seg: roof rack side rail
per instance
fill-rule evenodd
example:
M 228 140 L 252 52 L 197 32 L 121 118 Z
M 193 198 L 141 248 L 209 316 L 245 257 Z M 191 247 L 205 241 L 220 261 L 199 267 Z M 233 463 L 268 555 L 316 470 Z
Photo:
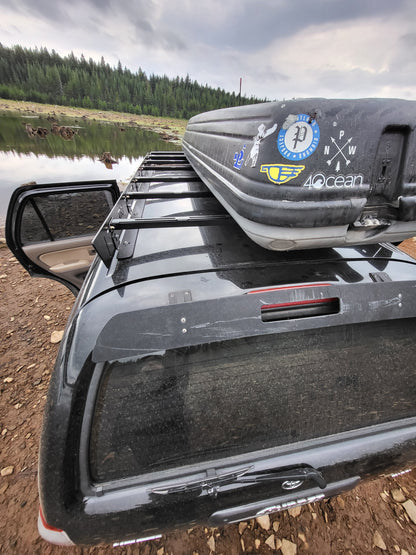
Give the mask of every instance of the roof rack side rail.
M 109 222 L 108 227 L 109 231 L 128 229 L 163 228 L 170 227 L 184 227 L 221 225 L 225 223 L 232 223 L 233 221 L 230 215 L 226 214 L 212 214 L 214 215 L 198 216 L 178 216 L 155 218 L 139 218 L 113 219 Z

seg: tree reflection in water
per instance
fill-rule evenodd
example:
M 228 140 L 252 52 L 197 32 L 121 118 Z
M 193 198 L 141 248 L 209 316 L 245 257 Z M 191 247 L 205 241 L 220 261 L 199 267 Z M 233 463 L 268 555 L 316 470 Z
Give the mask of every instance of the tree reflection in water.
M 163 140 L 157 134 L 142 129 L 137 126 L 132 127 L 126 126 L 121 127 L 113 123 L 104 123 L 63 117 L 53 121 L 44 118 L 5 114 L 0 114 L 0 225 L 4 225 L 5 217 L 10 196 L 14 189 L 27 182 L 46 183 L 106 179 L 110 178 L 125 182 L 131 178 L 146 153 L 155 150 L 180 150 L 180 146 Z M 58 126 L 76 131 L 70 141 L 64 138 L 61 133 L 52 132 L 52 128 Z M 50 131 L 42 137 L 27 132 L 28 126 L 32 129 L 46 129 Z M 99 160 L 104 153 L 111 153 L 111 159 L 118 162 L 106 164 Z

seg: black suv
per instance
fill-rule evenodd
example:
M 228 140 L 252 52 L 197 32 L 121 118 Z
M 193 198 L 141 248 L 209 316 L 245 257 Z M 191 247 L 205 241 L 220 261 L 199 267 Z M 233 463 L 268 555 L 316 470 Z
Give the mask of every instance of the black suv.
M 114 181 L 27 186 L 14 192 L 7 218 L 7 240 L 11 250 L 32 275 L 57 278 L 77 295 L 51 380 L 41 444 L 39 478 L 41 511 L 38 525 L 43 536 L 53 542 L 83 544 L 136 542 L 174 528 L 202 523 L 219 526 L 332 496 L 354 487 L 362 479 L 403 470 L 416 460 L 416 262 L 390 244 L 287 252 L 268 251 L 251 242 L 202 183 L 183 153 L 150 153 L 121 197 Z

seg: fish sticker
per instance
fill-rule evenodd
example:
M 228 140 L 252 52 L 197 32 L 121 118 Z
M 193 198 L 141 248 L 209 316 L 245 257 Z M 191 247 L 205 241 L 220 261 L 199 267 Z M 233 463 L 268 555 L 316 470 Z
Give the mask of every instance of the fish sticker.
M 251 149 L 248 157 L 245 162 L 246 167 L 251 160 L 251 166 L 253 169 L 256 165 L 260 149 L 260 145 L 262 141 L 275 132 L 277 128 L 277 124 L 275 124 L 270 128 L 268 130 L 264 124 L 260 124 L 258 128 L 258 132 L 256 136 L 253 137 L 254 143 Z
M 287 182 L 295 178 L 305 169 L 305 165 L 296 165 L 274 164 L 262 164 L 260 168 L 260 172 L 266 173 L 269 180 L 273 183 L 278 184 L 282 184 Z

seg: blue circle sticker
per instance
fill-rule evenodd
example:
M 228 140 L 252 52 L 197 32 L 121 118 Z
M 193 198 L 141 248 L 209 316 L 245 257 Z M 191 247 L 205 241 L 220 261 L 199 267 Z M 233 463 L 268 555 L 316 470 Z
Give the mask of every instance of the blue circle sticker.
M 320 130 L 317 121 L 306 114 L 299 114 L 297 115 L 289 115 L 283 125 L 278 135 L 277 142 L 278 149 L 281 155 L 288 160 L 295 161 L 303 160 L 311 155 L 316 149 L 318 145 L 320 137 Z

